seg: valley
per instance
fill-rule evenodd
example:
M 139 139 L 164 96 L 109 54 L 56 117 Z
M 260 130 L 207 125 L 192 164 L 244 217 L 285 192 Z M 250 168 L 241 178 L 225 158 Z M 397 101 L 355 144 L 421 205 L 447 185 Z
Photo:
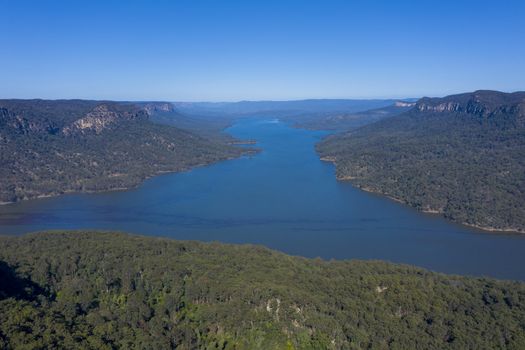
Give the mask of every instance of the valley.
M 459 225 L 435 215 L 425 214 L 387 198 L 362 191 L 349 183 L 337 181 L 334 165 L 320 160 L 314 149 L 328 134 L 322 131 L 312 131 L 296 128 L 275 118 L 242 118 L 226 130 L 230 137 L 241 140 L 256 140 L 257 144 L 240 146 L 248 150 L 255 148 L 260 152 L 182 172 L 165 174 L 148 179 L 137 187 L 126 191 L 104 192 L 89 194 L 69 194 L 51 198 L 44 198 L 0 206 L 0 233 L 17 235 L 44 230 L 87 228 L 101 230 L 115 230 L 139 234 L 169 237 L 175 239 L 259 244 L 294 255 L 332 259 L 378 259 L 424 267 L 435 271 L 473 276 L 488 276 L 507 279 L 525 280 L 525 273 L 521 267 L 525 262 L 525 240 L 523 236 L 508 234 L 488 234 L 483 231 Z

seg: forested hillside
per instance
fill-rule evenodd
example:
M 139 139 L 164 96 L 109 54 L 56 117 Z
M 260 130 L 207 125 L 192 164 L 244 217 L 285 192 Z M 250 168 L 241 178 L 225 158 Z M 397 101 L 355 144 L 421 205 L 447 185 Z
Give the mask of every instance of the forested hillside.
M 0 202 L 9 202 L 42 196 L 55 195 L 68 192 L 95 191 L 127 188 L 136 185 L 146 178 L 164 172 L 178 171 L 220 160 L 238 156 L 243 151 L 216 140 L 212 140 L 175 127 L 160 125 L 150 122 L 149 114 L 159 108 L 164 109 L 166 105 L 122 103 L 107 101 L 61 100 L 54 101 L 38 100 L 0 100 L 0 197 Z
M 322 159 L 335 162 L 338 179 L 350 181 L 357 186 L 367 190 L 384 194 L 424 211 L 439 213 L 454 221 L 493 230 L 525 231 L 525 91 L 510 94 L 492 91 L 477 91 L 477 92 L 438 98 L 424 98 L 418 101 L 415 107 L 404 114 L 377 122 L 353 131 L 329 137 L 317 146 Z
M 134 236 L 118 233 L 57 232 L 32 234 L 19 237 L 0 237 L 0 349 L 41 348 L 66 349 L 196 349 L 449 349 L 523 349 L 525 345 L 525 285 L 520 283 L 442 275 L 407 266 L 368 261 L 326 261 L 288 256 L 262 247 L 190 242 Z

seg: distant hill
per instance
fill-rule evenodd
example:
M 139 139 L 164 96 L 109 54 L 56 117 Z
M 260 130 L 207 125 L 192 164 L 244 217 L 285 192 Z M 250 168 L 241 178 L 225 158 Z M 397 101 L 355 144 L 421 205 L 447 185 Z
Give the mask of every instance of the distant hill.
M 314 99 L 310 100 L 274 101 L 207 102 L 174 102 L 171 109 L 154 109 L 150 108 L 152 121 L 159 123 L 183 128 L 207 137 L 219 137 L 224 141 L 233 143 L 231 136 L 221 131 L 239 119 L 245 117 L 273 118 L 277 117 L 297 127 L 321 130 L 344 130 L 360 126 L 401 113 L 407 110 L 413 103 L 391 100 L 356 100 L 334 99 Z
M 251 101 L 229 102 L 175 102 L 174 107 L 182 113 L 202 115 L 232 115 L 236 116 L 249 115 L 269 115 L 275 117 L 286 115 L 302 113 L 311 113 L 344 112 L 348 113 L 361 111 L 388 106 L 394 104 L 395 100 L 387 99 L 328 99 L 311 99 L 307 100 L 277 101 Z
M 314 130 L 344 131 L 357 128 L 387 118 L 398 115 L 408 110 L 414 106 L 415 102 L 397 101 L 391 105 L 384 107 L 355 112 L 334 112 L 308 113 L 289 116 L 283 118 L 284 120 L 292 122 L 296 127 Z
M 168 125 L 190 131 L 209 139 L 215 139 L 217 138 L 224 142 L 232 142 L 233 138 L 231 135 L 223 131 L 235 122 L 236 117 L 223 116 L 195 115 L 190 115 L 175 109 L 168 111 L 154 111 L 150 116 L 150 120 L 159 124 Z
M 329 137 L 317 146 L 322 159 L 335 162 L 338 179 L 347 180 L 365 190 L 381 193 L 424 211 L 439 213 L 454 221 L 493 230 L 504 230 L 525 232 L 525 92 L 507 93 L 492 91 L 476 91 L 476 92 L 437 98 L 421 98 L 412 110 L 395 117 L 389 118 L 353 131 Z
M 220 160 L 238 156 L 242 151 L 220 142 L 210 140 L 181 129 L 152 123 L 149 115 L 155 111 L 170 109 L 170 104 L 160 103 L 137 104 L 125 102 L 70 100 L 0 100 L 0 197 L 0 202 L 11 202 L 25 199 L 71 192 L 95 191 L 127 188 L 136 185 L 146 178 L 164 172 L 178 171 Z
M 20 237 L 0 237 L 0 282 L 0 313 L 0 348 L 7 349 L 276 349 L 525 349 L 525 285 L 521 283 L 443 275 L 412 267 L 375 261 L 326 261 L 293 257 L 261 247 L 178 241 L 113 233 L 76 232 L 33 233 Z

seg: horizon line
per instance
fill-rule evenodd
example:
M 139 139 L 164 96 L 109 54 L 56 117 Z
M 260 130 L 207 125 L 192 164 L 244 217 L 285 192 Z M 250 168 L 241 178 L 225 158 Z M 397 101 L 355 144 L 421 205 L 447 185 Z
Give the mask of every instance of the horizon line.
M 248 99 L 250 98 L 217 100 L 213 99 L 208 100 L 202 99 L 195 100 L 175 99 L 160 99 L 156 98 L 150 99 L 129 99 L 107 98 L 95 98 L 77 97 L 55 98 L 33 97 L 1 97 L 0 100 L 38 100 L 61 101 L 73 100 L 96 101 L 131 102 L 154 102 L 177 103 L 231 103 L 254 102 L 282 102 L 305 101 L 319 101 L 323 100 L 332 101 L 338 101 L 351 100 L 356 101 L 360 100 L 364 101 L 383 100 L 396 100 L 400 101 L 405 100 L 415 100 L 426 97 L 438 98 L 466 93 L 472 93 L 482 91 L 489 91 L 507 93 L 512 93 L 525 92 L 525 89 L 521 89 L 509 91 L 489 89 L 477 89 L 475 90 L 441 94 L 421 94 L 416 97 L 412 96 L 396 97 L 397 96 L 377 97 L 307 97 L 303 98 L 275 99 Z

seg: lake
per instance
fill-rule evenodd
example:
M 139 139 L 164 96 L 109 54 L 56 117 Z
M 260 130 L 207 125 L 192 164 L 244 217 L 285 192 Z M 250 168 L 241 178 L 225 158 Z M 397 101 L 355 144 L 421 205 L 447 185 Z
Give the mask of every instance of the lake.
M 320 161 L 313 147 L 323 136 L 323 132 L 295 129 L 277 120 L 245 119 L 226 130 L 237 138 L 257 140 L 257 145 L 262 151 L 257 155 L 223 162 L 181 173 L 169 174 L 150 179 L 134 190 L 93 194 L 80 194 L 33 200 L 0 207 L 0 232 L 4 234 L 20 234 L 26 232 L 53 229 L 78 229 L 85 228 L 115 230 L 182 239 L 261 244 L 290 254 L 329 259 L 378 259 L 411 264 L 447 273 L 525 280 L 525 236 L 508 234 L 491 234 L 451 223 L 439 217 L 422 213 L 388 199 L 356 189 L 348 183 L 336 182 L 334 165 Z

